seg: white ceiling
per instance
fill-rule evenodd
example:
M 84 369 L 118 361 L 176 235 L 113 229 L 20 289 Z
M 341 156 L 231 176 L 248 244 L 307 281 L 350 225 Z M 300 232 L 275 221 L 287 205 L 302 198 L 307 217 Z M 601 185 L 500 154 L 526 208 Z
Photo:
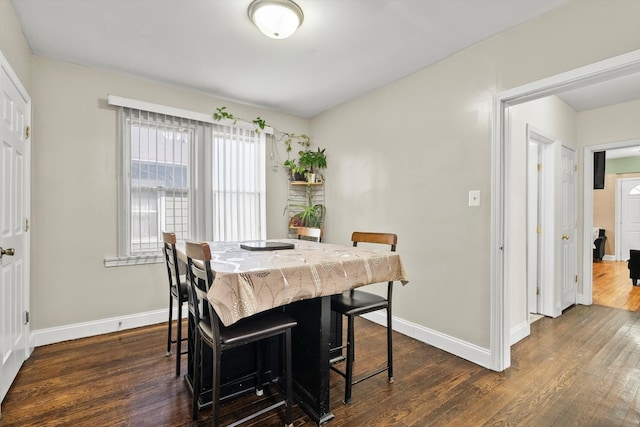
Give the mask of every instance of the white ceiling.
M 640 99 L 640 73 L 635 73 L 592 84 L 588 86 L 567 91 L 557 95 L 562 99 L 576 111 L 584 111 L 634 100 Z
M 261 34 L 248 19 L 246 10 L 251 0 L 11 0 L 31 48 L 35 54 L 55 59 L 191 88 L 219 97 L 309 117 L 429 66 L 487 38 L 554 8 L 566 0 L 296 0 L 305 13 L 304 24 L 290 39 L 274 40 Z

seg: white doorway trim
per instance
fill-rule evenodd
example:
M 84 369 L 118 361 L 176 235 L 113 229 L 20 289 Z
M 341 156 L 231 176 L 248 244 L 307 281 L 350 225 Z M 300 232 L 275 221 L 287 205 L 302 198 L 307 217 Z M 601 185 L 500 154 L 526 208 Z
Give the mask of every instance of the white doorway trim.
M 508 209 L 510 198 L 509 182 L 504 178 L 509 176 L 510 165 L 508 161 L 510 150 L 507 130 L 509 125 L 505 109 L 510 106 L 552 95 L 561 91 L 599 82 L 640 70 L 640 49 L 631 52 L 498 93 L 494 96 L 492 116 L 492 157 L 491 188 L 492 192 L 491 217 L 491 310 L 490 341 L 491 369 L 499 371 L 507 369 L 511 363 L 510 342 L 509 298 L 509 284 L 505 279 L 509 274 L 509 261 L 511 248 L 504 246 L 509 237 L 510 215 Z M 583 289 L 578 294 L 578 303 L 591 303 L 591 265 L 592 253 L 590 240 L 593 217 L 592 212 L 585 209 L 583 225 L 583 241 L 578 256 L 582 253 L 583 266 Z M 593 163 L 591 158 L 590 165 L 591 175 L 593 172 Z M 590 193 L 590 206 L 592 206 L 592 198 Z M 586 161 L 584 171 L 587 175 Z
M 628 259 L 628 251 L 626 257 L 623 251 L 623 243 L 624 237 L 623 228 L 623 215 L 625 211 L 623 208 L 623 198 L 622 187 L 623 183 L 633 181 L 640 184 L 640 177 L 635 177 L 631 178 L 622 178 L 616 179 L 615 200 L 615 242 L 614 255 L 616 261 L 623 261 Z M 640 141 L 638 141 L 638 142 L 640 146 Z
M 556 172 L 555 145 L 560 143 L 553 136 L 527 123 L 526 130 L 528 144 L 535 144 L 538 152 L 537 164 L 527 163 L 527 168 L 534 169 L 531 173 L 535 173 L 536 183 L 528 182 L 527 187 L 527 213 L 533 222 L 527 223 L 528 235 L 527 248 L 528 252 L 527 275 L 528 279 L 527 290 L 528 301 L 527 306 L 529 311 L 523 314 L 528 318 L 529 312 L 549 316 L 555 316 L 554 305 L 555 307 L 554 295 L 556 255 L 555 240 L 555 218 L 556 206 L 555 202 Z M 531 310 L 535 304 L 535 312 Z

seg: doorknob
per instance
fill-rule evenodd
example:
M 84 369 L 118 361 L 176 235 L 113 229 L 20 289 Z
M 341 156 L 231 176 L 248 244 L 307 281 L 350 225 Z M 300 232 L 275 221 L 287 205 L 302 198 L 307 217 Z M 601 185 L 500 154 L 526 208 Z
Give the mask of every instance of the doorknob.
M 569 240 L 570 236 L 565 234 L 562 234 L 562 240 Z
M 0 247 L 0 257 L 1 259 L 3 255 L 13 256 L 15 253 L 15 249 L 13 248 L 9 248 L 5 250 L 4 248 Z

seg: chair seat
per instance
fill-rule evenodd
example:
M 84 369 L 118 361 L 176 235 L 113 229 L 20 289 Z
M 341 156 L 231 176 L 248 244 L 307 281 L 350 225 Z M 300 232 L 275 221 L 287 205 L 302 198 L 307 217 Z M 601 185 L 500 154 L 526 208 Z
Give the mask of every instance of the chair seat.
M 298 323 L 294 319 L 282 312 L 276 312 L 274 313 L 258 314 L 241 320 L 228 327 L 220 326 L 220 338 L 223 346 L 231 347 L 259 340 L 280 334 L 287 329 L 295 327 Z M 202 320 L 199 325 L 205 339 L 213 343 L 213 333 L 208 321 Z
M 331 305 L 332 310 L 347 316 L 354 316 L 373 311 L 376 311 L 388 307 L 388 303 L 387 299 L 377 295 L 366 292 L 356 290 L 352 290 L 341 294 L 332 296 Z

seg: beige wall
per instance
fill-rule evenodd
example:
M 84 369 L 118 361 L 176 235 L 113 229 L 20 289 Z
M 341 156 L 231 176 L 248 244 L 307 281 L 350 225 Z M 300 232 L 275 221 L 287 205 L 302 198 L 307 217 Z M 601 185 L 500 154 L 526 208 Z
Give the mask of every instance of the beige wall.
M 408 321 L 481 348 L 489 348 L 490 310 L 491 96 L 496 92 L 640 48 L 640 2 L 634 0 L 609 2 L 578 0 L 464 51 L 420 72 L 321 114 L 310 122 L 299 118 L 222 101 L 191 91 L 37 57 L 33 58 L 30 88 L 34 104 L 32 236 L 32 330 L 166 308 L 166 279 L 162 265 L 104 269 L 103 258 L 116 252 L 116 111 L 104 103 L 108 93 L 203 112 L 212 112 L 216 106 L 226 105 L 238 115 L 250 118 L 260 115 L 279 128 L 299 133 L 309 130 L 317 145 L 327 148 L 329 167 L 327 171 L 327 241 L 346 243 L 353 229 L 397 231 L 400 251 L 412 283 L 396 291 L 394 314 Z M 286 200 L 285 175 L 273 171 L 268 182 L 270 236 L 284 234 L 282 210 Z M 468 190 L 481 190 L 482 206 L 471 209 L 467 206 Z M 9 54 L 11 63 L 29 78 L 23 55 Z M 2 0 L 0 13 L 8 10 L 8 0 Z M 1 39 L 3 52 L 14 49 Z
M 20 25 L 12 6 L 9 0 L 0 0 L 0 50 L 7 60 L 27 91 L 30 91 L 31 83 L 31 51 L 22 32 Z
M 335 241 L 346 242 L 354 229 L 391 230 L 399 234 L 399 248 L 412 283 L 394 293 L 394 313 L 408 321 L 484 348 L 490 347 L 490 280 L 491 96 L 497 92 L 640 48 L 639 1 L 573 1 L 549 13 L 486 41 L 406 78 L 339 106 L 312 119 L 311 131 L 319 144 L 332 154 L 333 162 L 327 172 L 328 235 Z M 469 190 L 481 190 L 482 206 L 473 208 L 467 206 Z
M 613 255 L 615 246 L 615 204 L 616 174 L 605 174 L 605 189 L 593 190 L 593 227 L 598 228 L 602 228 L 606 230 L 607 239 L 605 243 L 605 255 Z

